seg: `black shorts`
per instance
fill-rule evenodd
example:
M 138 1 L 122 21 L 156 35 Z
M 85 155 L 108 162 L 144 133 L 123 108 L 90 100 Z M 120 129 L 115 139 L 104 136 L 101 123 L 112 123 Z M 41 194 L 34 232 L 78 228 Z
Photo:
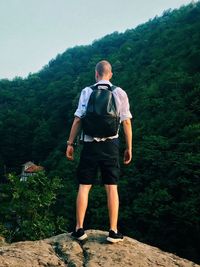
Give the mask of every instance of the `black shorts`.
M 97 141 L 89 142 L 84 142 L 82 151 L 81 153 L 79 165 L 77 171 L 77 176 L 79 184 L 96 184 L 98 179 L 98 169 L 101 173 L 102 183 L 105 184 L 117 184 L 120 175 L 119 156 L 119 143 L 118 139 L 107 139 L 106 141 L 96 142 Z

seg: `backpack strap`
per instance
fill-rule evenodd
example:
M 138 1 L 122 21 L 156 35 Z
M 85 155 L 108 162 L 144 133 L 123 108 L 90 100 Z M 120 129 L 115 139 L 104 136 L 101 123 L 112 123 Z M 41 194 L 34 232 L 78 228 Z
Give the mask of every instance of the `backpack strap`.
M 91 88 L 93 90 L 97 87 L 95 85 L 92 85 L 88 87 Z
M 112 91 L 114 91 L 117 87 L 118 86 L 112 85 L 111 88 Z

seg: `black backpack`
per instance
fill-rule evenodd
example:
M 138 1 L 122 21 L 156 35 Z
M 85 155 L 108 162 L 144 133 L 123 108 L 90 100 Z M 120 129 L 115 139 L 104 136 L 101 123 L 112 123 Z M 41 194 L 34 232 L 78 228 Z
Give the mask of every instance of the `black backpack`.
M 111 86 L 108 84 L 98 84 L 90 87 L 93 91 L 90 96 L 86 110 L 85 114 L 82 118 L 83 133 L 90 136 L 94 137 L 98 137 L 100 138 L 113 136 L 117 134 L 119 128 L 120 122 L 120 118 L 117 112 L 115 100 L 112 92 L 117 86 Z

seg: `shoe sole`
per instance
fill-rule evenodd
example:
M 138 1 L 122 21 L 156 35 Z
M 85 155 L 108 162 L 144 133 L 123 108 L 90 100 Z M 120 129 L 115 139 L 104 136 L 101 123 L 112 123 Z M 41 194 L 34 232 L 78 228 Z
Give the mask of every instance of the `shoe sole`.
M 86 239 L 88 237 L 86 233 L 80 237 L 73 236 L 72 233 L 70 234 L 72 238 L 77 240 L 82 241 Z
M 82 241 L 86 239 L 87 238 L 87 234 L 82 235 L 81 237 L 77 238 L 79 241 Z
M 111 243 L 123 242 L 122 241 L 124 240 L 122 239 L 116 239 L 109 237 L 107 237 L 107 241 Z

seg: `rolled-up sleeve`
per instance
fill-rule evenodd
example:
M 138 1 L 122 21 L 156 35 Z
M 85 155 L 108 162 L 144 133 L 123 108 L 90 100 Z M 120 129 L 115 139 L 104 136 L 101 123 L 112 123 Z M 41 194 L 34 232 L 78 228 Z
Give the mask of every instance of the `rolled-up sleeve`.
M 130 111 L 130 107 L 128 97 L 125 91 L 119 87 L 117 87 L 113 92 L 113 93 L 115 97 L 116 102 L 118 111 L 120 116 L 120 120 L 122 121 L 133 118 L 132 117 L 132 115 Z
M 74 114 L 74 116 L 76 116 L 80 118 L 85 114 L 89 98 L 90 95 L 92 90 L 91 88 L 86 87 L 86 88 L 82 90 L 79 100 L 78 107 Z
M 120 98 L 121 98 L 120 113 L 120 120 L 123 121 L 127 119 L 131 119 L 132 117 L 132 113 L 131 115 L 130 109 L 129 100 L 127 95 L 125 91 L 123 91 L 123 93 Z

